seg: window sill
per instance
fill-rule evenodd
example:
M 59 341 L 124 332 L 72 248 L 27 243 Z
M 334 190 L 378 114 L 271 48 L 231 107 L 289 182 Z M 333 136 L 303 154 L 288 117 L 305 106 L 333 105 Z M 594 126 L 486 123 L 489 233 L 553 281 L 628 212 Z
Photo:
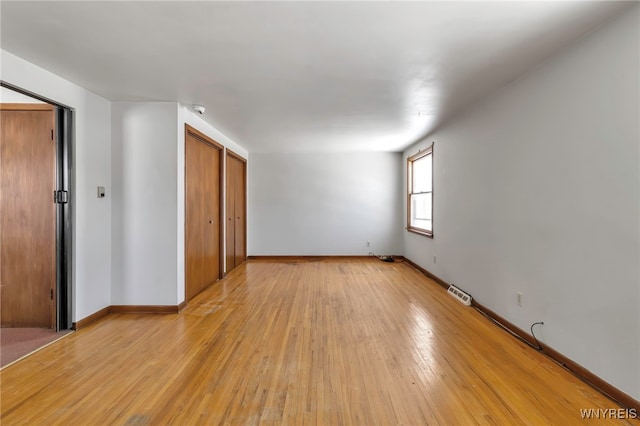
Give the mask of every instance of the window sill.
M 407 227 L 406 229 L 407 231 L 430 238 L 433 238 L 433 233 L 432 231 L 428 231 L 418 228 Z

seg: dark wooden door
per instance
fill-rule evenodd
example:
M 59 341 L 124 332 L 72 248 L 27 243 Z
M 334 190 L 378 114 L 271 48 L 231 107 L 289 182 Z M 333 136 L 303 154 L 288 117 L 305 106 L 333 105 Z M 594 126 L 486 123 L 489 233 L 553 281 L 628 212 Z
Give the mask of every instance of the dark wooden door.
M 246 260 L 246 161 L 233 153 L 227 150 L 226 163 L 226 224 L 227 228 L 226 239 L 226 271 L 228 272 Z
M 185 165 L 186 169 L 185 184 L 186 201 L 185 257 L 186 277 L 185 275 L 186 300 L 190 299 L 211 284 L 220 278 L 221 264 L 221 218 L 220 207 L 221 181 L 220 176 L 222 147 L 201 133 L 187 126 L 185 138 Z
M 53 192 L 55 188 L 55 168 L 54 111 L 50 105 L 30 104 L 21 105 L 5 104 L 0 108 L 1 123 L 0 154 L 1 207 L 0 230 L 0 306 L 2 327 L 32 327 L 53 328 L 55 324 L 55 302 L 54 298 L 56 274 L 55 233 L 55 205 L 53 201 Z

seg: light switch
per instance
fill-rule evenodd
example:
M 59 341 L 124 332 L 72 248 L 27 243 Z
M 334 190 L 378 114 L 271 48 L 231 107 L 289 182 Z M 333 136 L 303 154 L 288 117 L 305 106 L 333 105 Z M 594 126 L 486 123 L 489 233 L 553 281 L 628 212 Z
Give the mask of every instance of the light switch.
M 98 186 L 97 189 L 97 197 L 100 198 L 104 198 L 105 196 L 105 188 L 100 186 Z

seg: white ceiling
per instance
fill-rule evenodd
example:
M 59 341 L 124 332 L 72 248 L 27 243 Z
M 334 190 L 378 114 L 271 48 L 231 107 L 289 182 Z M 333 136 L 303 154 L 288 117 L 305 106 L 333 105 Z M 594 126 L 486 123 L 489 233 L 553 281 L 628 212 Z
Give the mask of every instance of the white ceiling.
M 621 11 L 629 3 L 615 2 L 254 2 L 19 2 L 1 1 L 1 47 L 111 100 L 178 101 L 186 105 L 197 103 L 208 107 L 204 119 L 250 151 L 401 150 L 424 136 L 457 111 L 511 81 L 547 57 Z

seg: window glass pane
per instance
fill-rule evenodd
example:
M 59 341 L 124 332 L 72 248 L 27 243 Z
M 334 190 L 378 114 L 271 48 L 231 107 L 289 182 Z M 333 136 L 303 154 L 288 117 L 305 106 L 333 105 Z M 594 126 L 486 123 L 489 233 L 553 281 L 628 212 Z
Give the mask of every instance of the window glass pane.
M 416 228 L 420 228 L 420 229 L 432 232 L 432 221 L 430 220 L 416 220 L 416 222 L 413 226 Z
M 412 195 L 412 218 L 419 220 L 431 220 L 432 208 L 432 193 L 427 193 L 425 194 L 420 194 Z
M 411 226 L 425 230 L 432 231 L 432 196 L 431 192 L 426 194 L 411 195 L 411 205 L 412 209 L 411 220 Z
M 430 154 L 412 162 L 413 166 L 412 167 L 413 172 L 412 181 L 412 192 L 416 193 L 423 192 L 428 192 L 432 191 L 432 155 Z

